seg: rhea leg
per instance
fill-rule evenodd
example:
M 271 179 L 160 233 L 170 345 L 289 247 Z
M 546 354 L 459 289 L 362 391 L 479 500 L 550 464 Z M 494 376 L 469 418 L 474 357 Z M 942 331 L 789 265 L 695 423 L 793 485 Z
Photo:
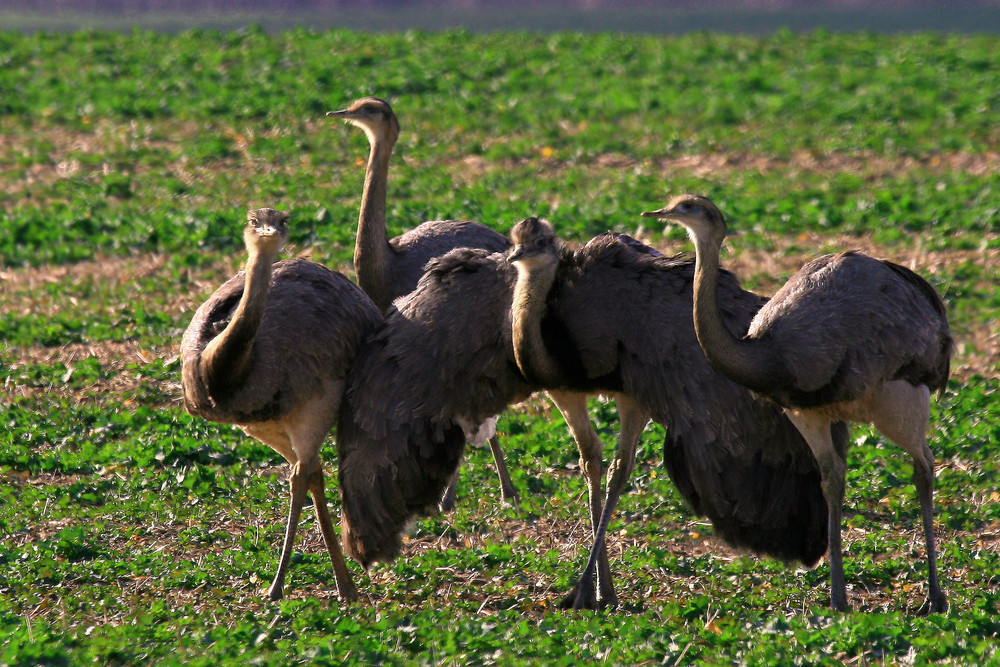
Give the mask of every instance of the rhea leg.
M 592 521 L 592 535 L 596 533 L 602 506 L 600 490 L 602 471 L 602 459 L 603 443 L 594 429 L 587 408 L 587 395 L 582 393 L 549 391 L 548 394 L 562 414 L 578 447 L 580 454 L 580 470 L 587 483 L 590 513 Z
M 846 463 L 837 451 L 833 443 L 831 429 L 832 422 L 830 418 L 814 411 L 788 409 L 786 413 L 808 444 L 817 462 L 820 472 L 822 489 L 828 508 L 828 556 L 831 580 L 831 608 L 838 611 L 848 610 L 843 564 L 841 534 L 842 509 L 845 495 Z
M 277 571 L 268 592 L 268 597 L 272 600 L 280 600 L 283 596 L 283 587 L 296 531 L 308 486 L 308 477 L 301 474 L 300 460 L 291 439 L 289 425 L 283 421 L 271 421 L 269 422 L 256 422 L 239 426 L 245 433 L 266 444 L 284 457 L 291 467 L 291 474 L 289 479 L 290 493 L 290 501 L 282 550 Z
M 594 429 L 587 408 L 587 395 L 582 393 L 553 391 L 547 393 L 563 415 L 580 452 L 580 470 L 587 484 L 588 494 L 588 504 L 592 527 L 591 538 L 596 537 L 602 512 L 602 496 L 601 491 L 603 443 Z M 610 588 L 610 596 L 614 595 L 606 550 L 602 550 L 598 570 L 598 579 L 606 588 Z M 577 596 L 575 588 L 562 602 L 561 606 L 571 606 Z M 596 598 L 593 584 L 591 579 L 589 594 Z M 596 608 L 596 599 L 591 606 Z
M 339 547 L 326 502 L 321 458 L 318 454 L 327 434 L 335 422 L 342 388 L 342 383 L 324 383 L 324 391 L 280 421 L 244 429 L 276 450 L 291 464 L 289 512 L 279 565 L 268 594 L 271 600 L 280 600 L 283 596 L 283 586 L 306 493 L 311 491 L 323 536 L 333 564 L 338 590 L 345 599 L 354 599 L 357 594 Z
M 494 461 L 501 487 L 501 501 L 516 508 L 518 506 L 519 496 L 511 480 L 507 466 L 506 466 L 504 454 L 501 448 L 498 436 L 495 432 L 488 441 Z
M 506 465 L 504 455 L 495 428 L 496 419 L 492 419 L 493 424 L 489 427 L 492 432 L 488 440 L 501 487 L 501 501 L 516 508 L 519 500 L 518 494 L 512 482 Z M 460 472 L 460 466 L 453 474 L 439 504 L 439 509 L 443 512 L 454 510 L 457 492 L 457 485 Z M 467 431 L 467 437 L 477 440 L 483 435 L 473 435 Z M 481 434 L 488 424 L 478 425 L 478 430 Z
M 290 503 L 284 539 L 278 568 L 268 593 L 269 599 L 276 601 L 283 598 L 283 587 L 301 511 L 308 488 L 308 475 L 303 474 L 301 462 L 295 462 L 292 466 L 292 473 L 290 477 Z
M 587 564 L 574 589 L 563 601 L 562 606 L 570 606 L 575 609 L 617 606 L 617 598 L 610 575 L 605 542 L 606 532 L 612 515 L 634 467 L 636 448 L 643 429 L 649 420 L 649 415 L 626 396 L 617 394 L 616 399 L 620 421 L 619 443 L 615 456 L 608 470 L 607 493 L 596 530 Z M 598 577 L 599 593 L 595 600 L 594 587 L 595 573 Z
M 919 500 L 928 562 L 928 597 L 916 612 L 921 615 L 947 611 L 948 605 L 946 597 L 939 584 L 937 569 L 933 517 L 934 456 L 926 442 L 926 431 L 929 419 L 930 394 L 926 386 L 915 386 L 902 381 L 887 382 L 872 394 L 869 409 L 871 422 L 887 438 L 909 453 L 913 462 L 913 480 Z
M 453 510 L 455 506 L 457 493 L 457 487 L 461 465 L 456 469 L 451 478 L 439 503 L 439 509 L 443 512 L 449 512 Z
M 358 592 L 353 582 L 340 548 L 338 537 L 334 530 L 325 495 L 325 486 L 321 460 L 317 457 L 317 466 L 310 477 L 309 490 L 313 498 L 316 514 L 327 549 L 331 559 L 339 595 L 345 600 L 352 601 L 358 599 Z

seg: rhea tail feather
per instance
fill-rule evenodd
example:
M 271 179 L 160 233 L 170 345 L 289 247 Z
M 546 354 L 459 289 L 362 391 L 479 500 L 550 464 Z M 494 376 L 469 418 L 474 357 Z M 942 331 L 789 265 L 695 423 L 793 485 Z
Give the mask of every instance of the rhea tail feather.
M 672 480 L 696 512 L 710 519 L 718 535 L 730 546 L 775 558 L 786 563 L 799 563 L 812 568 L 828 551 L 828 512 L 822 489 L 819 471 L 815 468 L 790 467 L 780 460 L 766 460 L 761 454 L 750 460 L 732 459 L 722 473 L 713 477 L 691 469 L 693 456 L 686 452 L 683 442 L 673 440 L 668 436 L 664 448 L 664 463 Z M 832 425 L 834 442 L 842 455 L 845 450 L 849 433 L 846 423 L 837 422 Z
M 459 424 L 436 425 L 426 420 L 400 426 L 395 432 L 367 442 L 378 446 L 367 447 L 362 444 L 366 436 L 343 410 L 338 438 L 349 450 L 340 457 L 339 471 L 342 506 L 341 536 L 345 552 L 366 569 L 376 561 L 391 562 L 401 551 L 403 533 L 412 519 L 437 513 L 440 500 L 453 475 L 460 464 L 465 444 L 465 433 Z M 385 448 L 388 441 L 402 446 Z

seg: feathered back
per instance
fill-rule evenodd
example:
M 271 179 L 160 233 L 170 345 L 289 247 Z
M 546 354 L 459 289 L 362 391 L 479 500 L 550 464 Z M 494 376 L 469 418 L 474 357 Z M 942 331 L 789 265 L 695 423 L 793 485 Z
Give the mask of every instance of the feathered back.
M 318 380 L 326 378 L 339 379 L 346 375 L 363 341 L 382 319 L 371 300 L 347 278 L 321 265 L 302 259 L 288 259 L 275 264 L 264 313 L 253 347 L 253 362 L 248 378 L 230 394 L 213 396 L 200 372 L 199 359 L 207 344 L 224 329 L 243 294 L 245 274 L 241 271 L 221 286 L 197 310 L 182 339 L 180 354 L 185 407 L 190 412 L 218 422 L 243 423 L 266 421 L 280 416 L 321 390 Z M 316 378 L 317 382 L 308 383 L 307 378 Z
M 533 391 L 516 368 L 510 336 L 509 311 L 516 273 L 500 255 L 474 249 L 458 249 L 430 262 L 415 291 L 400 299 L 362 349 L 349 376 L 339 422 L 337 442 L 343 510 L 342 537 L 346 552 L 365 566 L 376 560 L 390 560 L 399 552 L 401 531 L 413 516 L 434 511 L 451 476 L 459 464 L 466 437 L 463 428 L 475 427 Z
M 509 247 L 508 238 L 480 223 L 468 221 L 428 221 L 390 240 L 393 256 L 391 271 L 392 292 L 395 297 L 410 294 L 424 273 L 427 263 L 457 248 L 468 248 L 483 249 L 491 253 L 506 251 Z
M 944 392 L 950 372 L 950 363 L 954 350 L 955 343 L 950 331 L 945 304 L 939 294 L 927 280 L 907 267 L 882 259 L 883 264 L 898 275 L 904 282 L 912 285 L 916 292 L 920 294 L 933 309 L 938 317 L 932 319 L 936 324 L 937 333 L 935 337 L 937 343 L 936 350 L 932 347 L 928 352 L 930 361 L 923 370 L 917 364 L 901 371 L 901 376 L 911 382 L 918 381 L 925 384 L 933 391 Z
M 770 348 L 788 370 L 784 383 L 767 388 L 767 395 L 782 404 L 808 407 L 857 399 L 867 394 L 876 384 L 889 380 L 902 380 L 940 390 L 944 388 L 948 377 L 953 344 L 943 303 L 932 286 L 911 270 L 888 261 L 875 259 L 854 250 L 816 258 L 802 267 L 770 300 L 753 322 L 748 335 Z

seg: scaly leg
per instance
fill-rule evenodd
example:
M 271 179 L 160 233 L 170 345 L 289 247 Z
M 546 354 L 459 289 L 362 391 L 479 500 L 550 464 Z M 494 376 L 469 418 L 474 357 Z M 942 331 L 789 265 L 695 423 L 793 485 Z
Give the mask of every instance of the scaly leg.
M 278 569 L 269 591 L 270 600 L 280 600 L 283 596 L 283 585 L 306 492 L 312 490 L 322 529 L 334 562 L 335 573 L 339 587 L 343 576 L 347 571 L 340 556 L 342 571 L 336 572 L 338 565 L 334 550 L 339 554 L 339 545 L 333 532 L 322 488 L 322 467 L 319 452 L 327 434 L 336 421 L 343 382 L 324 381 L 324 390 L 267 430 L 252 433 L 284 456 L 291 466 L 290 487 L 291 500 L 285 537 Z M 316 495 L 316 481 L 318 477 L 320 494 Z M 326 526 L 321 514 L 326 513 Z
M 518 494 L 510 478 L 498 437 L 495 431 L 495 421 L 494 419 L 493 433 L 488 439 L 501 487 L 501 501 L 516 508 L 518 504 Z M 459 475 L 459 469 L 455 470 L 439 503 L 439 509 L 443 512 L 448 512 L 454 509 L 457 493 L 457 486 Z
M 606 549 L 605 538 L 609 522 L 634 467 L 636 448 L 643 429 L 649 420 L 649 415 L 625 395 L 618 394 L 615 398 L 619 413 L 620 425 L 619 443 L 613 460 L 608 470 L 607 493 L 594 533 L 594 542 L 585 568 L 573 590 L 564 599 L 560 606 L 576 609 L 614 608 L 617 604 L 617 596 L 614 589 Z M 595 574 L 598 579 L 598 595 L 594 591 Z M 599 502 L 591 504 L 599 506 Z
M 283 586 L 290 558 L 299 519 L 307 490 L 308 481 L 303 473 L 301 461 L 292 465 L 292 473 L 290 477 L 290 504 L 284 540 L 278 568 L 268 593 L 268 597 L 274 601 L 281 600 L 283 596 Z
M 587 408 L 587 394 L 572 392 L 559 392 L 549 390 L 548 394 L 562 414 L 578 447 L 580 455 L 580 471 L 587 483 L 588 495 L 588 504 L 592 527 L 591 538 L 596 537 L 602 511 L 602 495 L 601 491 L 603 443 L 594 429 Z M 560 607 L 571 608 L 576 598 L 581 596 L 588 599 L 588 608 L 597 608 L 597 597 L 593 577 L 583 585 L 590 586 L 585 592 L 579 593 L 580 582 L 561 602 Z M 611 574 L 605 549 L 601 555 L 598 566 L 599 578 L 611 585 Z
M 454 472 L 444 493 L 439 503 L 439 508 L 441 512 L 449 512 L 454 509 L 457 495 L 457 487 L 461 465 Z
M 326 546 L 331 559 L 339 594 L 345 601 L 355 601 L 358 597 L 358 592 L 353 582 L 340 548 L 338 536 L 335 532 L 325 497 L 325 487 L 322 463 L 318 461 L 318 466 L 313 472 L 310 479 L 309 490 L 314 502 L 317 517 Z
M 501 487 L 501 501 L 517 509 L 519 501 L 519 495 L 511 480 L 507 466 L 506 466 L 504 454 L 501 448 L 498 436 L 495 434 L 488 439 Z

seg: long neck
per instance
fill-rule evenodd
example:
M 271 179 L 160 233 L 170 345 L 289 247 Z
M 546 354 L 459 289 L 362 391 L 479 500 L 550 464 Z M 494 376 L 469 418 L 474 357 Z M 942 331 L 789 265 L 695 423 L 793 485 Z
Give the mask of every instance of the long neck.
M 257 332 L 265 310 L 272 272 L 273 254 L 260 255 L 252 249 L 245 270 L 245 286 L 239 303 L 227 327 L 206 346 L 201 356 L 200 365 L 202 375 L 211 395 L 216 397 L 239 386 L 247 376 L 252 362 L 252 351 Z
M 545 312 L 547 298 L 555 278 L 557 263 L 529 269 L 517 263 L 518 277 L 515 286 L 512 301 L 512 339 L 516 362 L 523 375 L 530 381 L 552 386 L 558 385 L 560 375 L 557 364 L 547 349 L 542 336 L 541 325 Z
M 721 373 L 738 384 L 754 388 L 767 382 L 769 365 L 764 346 L 747 339 L 737 339 L 723 323 L 718 301 L 719 254 L 720 244 L 710 240 L 695 238 L 696 262 L 694 278 L 693 311 L 695 329 L 699 344 L 714 367 Z
M 393 146 L 393 141 L 369 135 L 371 147 L 366 173 L 360 212 L 354 258 L 354 264 L 359 285 L 369 296 L 380 310 L 384 311 L 390 306 L 393 298 L 390 268 L 391 270 L 392 251 L 388 241 L 386 225 L 386 202 L 389 161 Z

